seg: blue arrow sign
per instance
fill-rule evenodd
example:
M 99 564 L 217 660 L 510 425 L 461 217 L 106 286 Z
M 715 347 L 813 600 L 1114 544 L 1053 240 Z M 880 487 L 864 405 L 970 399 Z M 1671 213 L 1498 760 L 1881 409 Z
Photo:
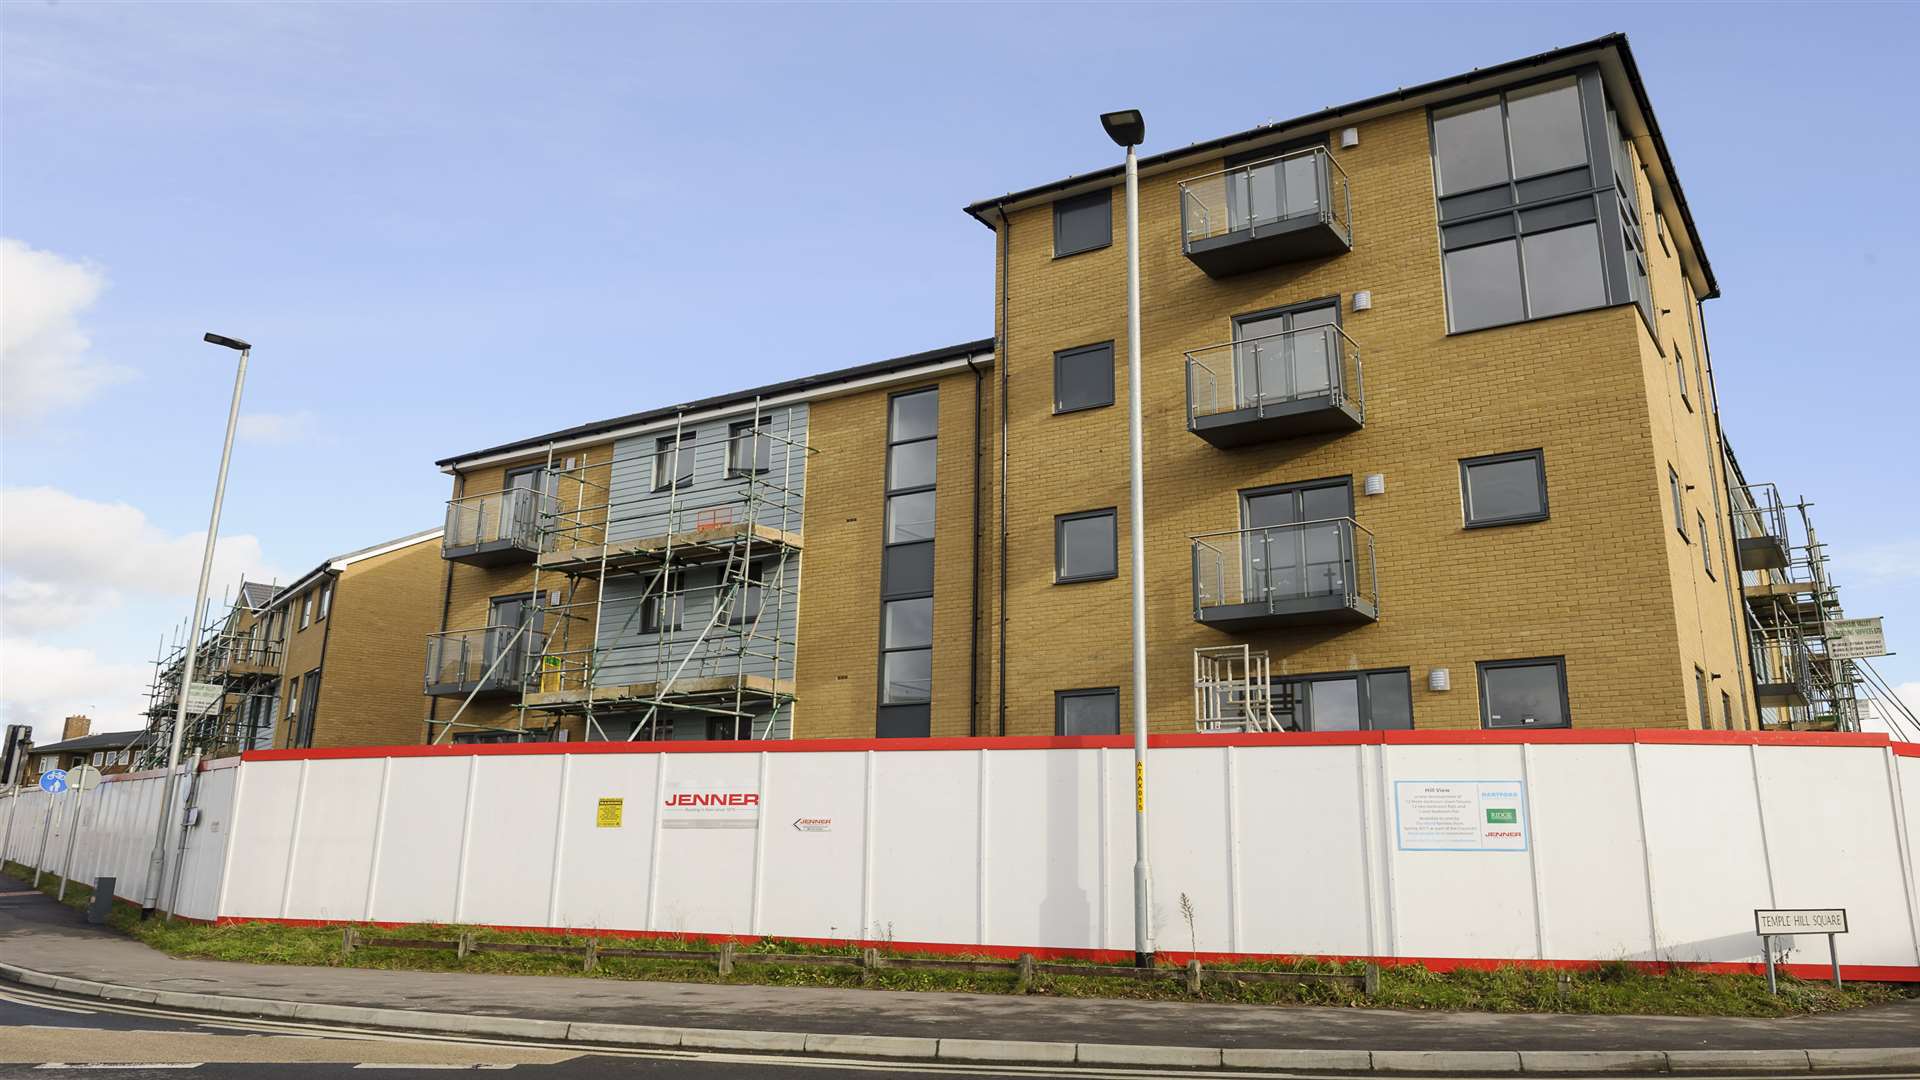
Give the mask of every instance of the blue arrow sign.
M 59 794 L 68 789 L 67 774 L 65 770 L 54 769 L 42 773 L 39 779 L 39 786 L 51 794 Z

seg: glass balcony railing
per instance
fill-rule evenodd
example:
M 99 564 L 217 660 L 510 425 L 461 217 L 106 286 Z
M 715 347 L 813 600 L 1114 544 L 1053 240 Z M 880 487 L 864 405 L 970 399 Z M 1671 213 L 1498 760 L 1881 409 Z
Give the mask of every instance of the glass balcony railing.
M 1359 346 L 1337 326 L 1327 324 L 1211 346 L 1186 353 L 1188 428 L 1216 446 L 1235 446 L 1309 433 L 1358 429 L 1364 422 L 1363 366 Z
M 428 636 L 424 692 L 430 695 L 457 695 L 517 692 L 523 689 L 545 650 L 545 634 L 537 630 L 505 626 L 438 633 Z
M 443 557 L 486 567 L 533 559 L 540 549 L 542 527 L 555 513 L 555 499 L 547 493 L 530 488 L 517 487 L 498 492 L 452 500 L 448 504 L 443 541 Z
M 1375 545 L 1372 534 L 1349 517 L 1206 534 L 1192 539 L 1195 619 L 1201 623 L 1224 628 L 1373 622 L 1379 615 Z
M 1278 263 L 1342 253 L 1352 248 L 1350 181 L 1325 147 L 1310 147 L 1180 182 L 1183 252 L 1209 276 L 1220 277 Z

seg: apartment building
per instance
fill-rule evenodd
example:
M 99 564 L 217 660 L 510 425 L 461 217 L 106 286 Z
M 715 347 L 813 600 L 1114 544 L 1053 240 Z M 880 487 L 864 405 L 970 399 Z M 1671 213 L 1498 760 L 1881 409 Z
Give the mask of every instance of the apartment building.
M 972 624 L 973 496 L 992 342 L 976 341 L 602 421 L 443 459 L 438 465 L 455 479 L 444 531 L 441 628 L 428 641 L 425 674 L 427 740 L 786 738 L 797 732 L 925 734 L 936 689 L 955 704 L 966 700 L 971 671 L 965 650 L 935 656 L 934 637 L 968 638 Z M 815 568 L 802 616 L 802 563 Z
M 1141 330 L 1149 694 L 1155 730 L 1798 726 L 1847 723 L 1848 673 L 1779 634 L 1781 619 L 1831 599 L 1811 536 L 1793 542 L 1773 496 L 1741 475 L 1723 436 L 1701 304 L 1719 290 L 1626 39 L 1615 35 L 1140 159 Z M 973 203 L 966 211 L 996 234 L 994 338 L 568 429 L 442 460 L 455 483 L 445 531 L 441 629 L 427 648 L 428 739 L 898 737 L 1115 733 L 1130 709 L 1125 253 L 1122 171 L 1115 166 Z
M 439 610 L 439 529 L 420 532 L 330 558 L 275 593 L 262 612 L 265 639 L 276 644 L 280 676 L 268 726 L 273 749 L 419 743 L 420 733 L 414 693 L 428 633 L 433 629 Z
M 188 699 L 187 727 L 182 739 L 183 753 L 219 757 L 272 745 L 274 704 L 280 685 L 282 653 L 280 636 L 267 616 L 278 586 L 242 579 L 233 593 L 211 612 L 205 624 L 197 628 L 183 625 L 156 659 L 145 717 L 149 737 L 140 742 L 136 755 L 140 768 L 163 764 L 170 752 L 188 649 L 195 648 L 193 681 L 199 688 Z
M 1698 303 L 1719 290 L 1627 42 L 1615 35 L 1141 159 L 1140 234 L 1149 660 L 1156 727 L 1298 728 L 1649 726 L 1749 728 L 1757 724 L 1738 574 L 1753 565 L 1730 531 L 1726 455 Z M 999 371 L 1006 397 L 1004 642 L 991 677 L 1006 730 L 1112 730 L 1129 709 L 1126 422 L 1125 401 L 1125 219 L 1117 167 L 975 203 L 967 210 L 998 234 Z M 1194 722 L 1174 707 L 1193 699 Z

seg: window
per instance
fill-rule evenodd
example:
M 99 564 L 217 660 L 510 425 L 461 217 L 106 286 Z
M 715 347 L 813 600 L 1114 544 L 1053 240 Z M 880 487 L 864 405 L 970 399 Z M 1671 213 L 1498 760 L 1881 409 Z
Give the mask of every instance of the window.
M 132 752 L 130 748 L 121 750 L 118 755 L 118 764 L 121 766 L 127 766 L 131 764 L 131 756 Z
M 313 746 L 314 728 L 321 673 L 317 668 L 308 672 L 302 681 L 298 718 L 295 729 L 293 745 L 304 748 Z
M 1607 249 L 1632 244 L 1633 236 L 1612 241 L 1620 208 L 1598 166 L 1611 156 L 1602 123 L 1605 96 L 1596 71 L 1587 71 L 1437 109 L 1432 114 L 1432 140 L 1449 329 L 1460 332 L 1589 309 L 1632 298 L 1629 284 L 1617 267 L 1609 278 Z
M 770 469 L 771 443 L 767 430 L 771 417 L 761 417 L 757 423 L 753 420 L 740 421 L 730 425 L 728 448 L 727 477 L 734 478 L 767 473 Z
M 1062 736 L 1116 735 L 1120 733 L 1119 720 L 1119 691 L 1117 687 L 1056 691 L 1056 734 Z
M 1681 400 L 1690 412 L 1694 410 L 1690 394 L 1685 353 L 1676 340 L 1673 344 L 1677 381 Z
M 1566 688 L 1564 659 L 1560 657 L 1518 660 L 1484 661 L 1478 664 L 1483 728 L 1523 728 L 1568 726 L 1570 722 Z
M 322 585 L 319 592 L 318 606 L 316 621 L 326 619 L 329 613 L 332 588 L 332 581 L 328 582 Z
M 298 705 L 300 676 L 293 676 L 287 684 L 285 703 L 285 714 L 289 719 L 296 715 Z
M 1117 576 L 1117 551 L 1116 508 L 1056 516 L 1056 584 L 1113 578 Z
M 1723 726 L 1728 730 L 1735 730 L 1735 724 L 1730 695 L 1723 690 L 1720 695 L 1722 708 Z
M 1112 243 L 1112 189 L 1101 190 L 1054 201 L 1054 254 L 1056 258 L 1107 247 Z
M 1709 709 L 1708 679 L 1704 670 L 1696 665 L 1694 670 L 1700 726 L 1704 730 L 1712 729 L 1713 725 L 1712 716 Z
M 311 625 L 314 606 L 314 593 L 310 590 L 301 596 L 301 606 L 300 629 L 304 630 Z
M 1465 526 L 1469 528 L 1539 521 L 1548 518 L 1547 490 L 1544 475 L 1543 451 L 1536 450 L 1463 459 L 1460 464 Z
M 766 579 L 771 569 L 768 563 L 755 563 L 750 567 L 735 596 L 728 614 L 728 623 L 734 625 L 751 625 L 759 619 L 765 603 Z
M 652 489 L 656 491 L 686 487 L 692 483 L 694 472 L 693 432 L 684 431 L 676 435 L 657 438 L 653 467 L 653 480 Z
M 685 600 L 685 583 L 683 573 L 677 571 L 667 574 L 662 583 L 662 592 L 651 592 L 642 600 L 640 614 L 640 632 L 645 633 L 655 633 L 676 631 L 683 628 Z
M 1696 526 L 1700 541 L 1703 566 L 1707 575 L 1711 579 L 1715 577 L 1713 566 L 1711 550 L 1711 535 L 1707 530 L 1703 513 L 1696 511 Z
M 1114 342 L 1058 351 L 1054 355 L 1054 413 L 1059 414 L 1112 405 L 1114 401 Z
M 879 678 L 876 731 L 879 737 L 927 737 L 931 729 L 933 577 L 938 439 L 938 390 L 930 389 L 900 393 L 889 400 L 885 511 L 882 547 Z
M 1689 539 L 1686 528 L 1684 495 L 1681 483 L 1676 470 L 1670 464 L 1669 469 L 1670 494 L 1676 529 L 1683 539 Z
M 1408 668 L 1289 677 L 1272 681 L 1271 696 L 1275 717 L 1291 730 L 1305 731 L 1406 730 L 1412 727 L 1410 679 Z
M 931 701 L 932 597 L 884 601 L 882 617 L 882 705 L 925 703 Z
M 105 752 L 97 751 L 91 754 L 90 761 L 91 766 L 98 767 L 102 765 Z

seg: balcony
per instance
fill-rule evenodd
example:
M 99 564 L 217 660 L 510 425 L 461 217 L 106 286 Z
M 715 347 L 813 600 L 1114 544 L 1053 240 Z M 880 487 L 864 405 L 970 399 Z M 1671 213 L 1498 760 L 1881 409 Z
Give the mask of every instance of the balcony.
M 1180 182 L 1183 253 L 1210 277 L 1219 278 L 1278 264 L 1345 253 L 1351 249 L 1351 197 L 1349 180 L 1324 147 L 1312 147 Z
M 1301 328 L 1274 335 L 1220 344 L 1186 353 L 1188 429 L 1217 448 L 1230 448 L 1309 434 L 1358 430 L 1364 423 L 1363 370 L 1359 347 L 1336 325 Z
M 540 552 L 540 527 L 553 515 L 553 496 L 540 491 L 517 487 L 493 493 L 452 500 L 448 504 L 443 541 L 443 558 L 477 566 L 490 567 L 530 561 Z
M 520 693 L 526 686 L 545 649 L 545 634 L 536 630 L 521 631 L 519 627 L 503 626 L 441 633 L 428 636 L 424 691 L 429 696 L 482 696 Z
M 1736 541 L 1736 559 L 1739 569 L 1747 571 L 1785 570 L 1790 564 L 1788 535 L 1785 507 L 1774 484 L 1735 485 L 1732 490 L 1732 520 Z
M 1226 631 L 1276 627 L 1364 625 L 1378 620 L 1379 608 L 1374 537 L 1349 517 L 1207 534 L 1192 539 L 1195 620 Z
M 1812 699 L 1812 674 L 1808 645 L 1797 629 L 1785 628 L 1767 630 L 1756 627 L 1750 630 L 1751 656 L 1757 705 L 1764 708 L 1805 707 Z

